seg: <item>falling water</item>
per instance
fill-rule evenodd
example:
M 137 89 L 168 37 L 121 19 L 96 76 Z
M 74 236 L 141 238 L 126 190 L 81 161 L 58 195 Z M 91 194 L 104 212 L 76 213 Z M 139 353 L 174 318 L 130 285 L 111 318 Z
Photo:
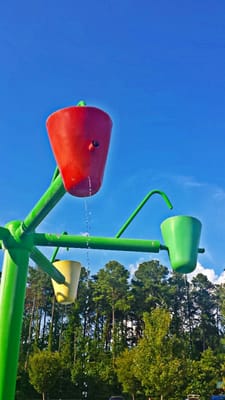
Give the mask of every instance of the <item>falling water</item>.
M 84 198 L 85 219 L 85 224 L 87 240 L 86 246 L 87 244 L 87 268 L 89 272 L 90 267 L 89 246 L 89 242 L 88 237 L 90 236 L 91 226 L 91 213 L 88 206 L 88 198 Z M 91 178 L 92 177 L 88 176 L 88 197 L 91 197 L 92 195 L 92 187 Z
M 89 249 L 90 249 L 89 245 L 89 241 L 88 239 L 90 235 L 91 227 L 91 214 L 90 210 L 88 206 L 88 198 L 84 198 L 85 219 L 86 228 L 87 243 L 87 250 L 86 254 L 87 262 L 87 266 L 88 280 L 89 282 L 90 264 Z M 88 385 L 86 381 L 84 380 L 83 384 L 82 397 L 85 400 L 88 396 Z M 88 176 L 88 196 L 89 198 L 92 194 L 92 187 L 91 178 L 92 177 Z M 84 355 L 86 360 L 88 359 L 88 350 L 87 348 Z M 87 296 L 86 300 L 86 304 L 88 308 L 89 299 Z M 83 366 L 84 376 L 86 375 L 85 368 L 85 363 Z
M 89 196 L 93 195 L 92 194 L 92 185 L 91 178 L 92 177 L 88 176 L 88 184 Z

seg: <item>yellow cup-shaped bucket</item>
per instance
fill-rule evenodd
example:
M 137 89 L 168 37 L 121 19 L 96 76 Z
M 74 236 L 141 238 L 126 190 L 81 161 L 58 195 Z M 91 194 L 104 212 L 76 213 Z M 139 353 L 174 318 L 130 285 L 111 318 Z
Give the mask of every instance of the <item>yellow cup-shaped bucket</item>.
M 61 261 L 57 261 L 53 263 L 56 269 L 64 275 L 65 279 L 65 284 L 59 284 L 52 279 L 53 288 L 54 290 L 57 302 L 64 304 L 70 304 L 74 302 L 76 298 L 81 268 L 81 263 L 74 261 L 65 260 Z

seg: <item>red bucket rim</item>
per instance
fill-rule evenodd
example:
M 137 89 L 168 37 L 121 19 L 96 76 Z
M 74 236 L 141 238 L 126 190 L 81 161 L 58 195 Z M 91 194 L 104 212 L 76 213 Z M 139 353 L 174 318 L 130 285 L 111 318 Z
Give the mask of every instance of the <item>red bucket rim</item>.
M 75 110 L 75 109 L 84 110 L 78 112 L 85 112 L 87 110 L 96 110 L 105 115 L 111 122 L 112 125 L 112 120 L 109 114 L 103 110 L 97 107 L 91 106 L 69 106 L 57 110 L 52 113 L 48 116 L 46 120 L 46 124 L 48 123 L 49 119 L 53 117 L 55 115 L 64 111 Z

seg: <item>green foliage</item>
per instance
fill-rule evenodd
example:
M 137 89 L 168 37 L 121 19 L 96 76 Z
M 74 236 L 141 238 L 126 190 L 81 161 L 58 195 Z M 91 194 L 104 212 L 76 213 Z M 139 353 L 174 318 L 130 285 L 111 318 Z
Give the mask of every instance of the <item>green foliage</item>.
M 144 332 L 144 337 L 139 342 L 136 348 L 134 360 L 135 366 L 134 373 L 138 380 L 140 381 L 146 395 L 151 396 L 157 396 L 170 397 L 182 387 L 184 375 L 184 365 L 182 364 L 183 360 L 175 356 L 173 352 L 174 346 L 174 338 L 169 335 L 169 329 L 171 318 L 170 313 L 163 309 L 158 308 L 149 313 L 144 313 L 144 320 L 145 327 Z
M 141 385 L 140 380 L 137 379 L 135 375 L 135 364 L 134 362 L 135 358 L 136 348 L 129 349 L 131 350 L 126 349 L 116 360 L 116 370 L 119 382 L 122 384 L 123 392 L 128 393 L 134 398 L 135 397 L 137 393 L 141 391 Z
M 189 370 L 188 368 L 189 378 L 189 383 L 186 389 L 187 393 L 198 393 L 201 397 L 201 399 L 206 400 L 209 398 L 209 394 L 213 394 L 215 390 L 217 381 L 221 380 L 220 379 L 222 366 L 221 366 L 218 355 L 217 357 L 210 348 L 202 352 L 200 360 L 194 360 L 190 361 Z
M 198 274 L 192 281 L 192 289 L 193 303 L 195 311 L 195 321 L 197 321 L 193 330 L 193 342 L 195 347 L 195 351 L 199 353 L 205 350 L 209 347 L 214 348 L 219 345 L 219 333 L 218 322 L 215 318 L 217 305 L 216 293 L 216 289 L 214 285 L 208 280 L 206 276 L 202 274 Z
M 187 394 L 194 391 L 202 395 L 202 400 L 207 400 L 214 390 L 216 381 L 224 379 L 225 373 L 224 358 L 225 290 L 223 285 L 214 285 L 199 273 L 191 283 L 184 276 L 175 273 L 169 274 L 169 270 L 156 260 L 141 263 L 134 276 L 130 276 L 129 271 L 117 261 L 110 261 L 93 276 L 82 267 L 77 299 L 74 305 L 63 306 L 55 302 L 50 280 L 37 268 L 30 270 L 28 282 L 21 341 L 20 364 L 17 386 L 17 399 L 28 400 L 32 399 L 34 391 L 28 381 L 29 379 L 35 389 L 46 396 L 46 392 L 51 392 L 52 396 L 62 398 L 62 386 L 64 398 L 80 398 L 84 397 L 88 400 L 106 400 L 113 393 L 127 393 L 128 398 L 146 400 L 146 395 L 158 400 L 160 396 L 170 400 L 184 399 Z
M 139 265 L 139 267 L 135 273 L 135 279 L 132 280 L 132 289 L 134 297 L 134 302 L 138 301 L 138 307 L 140 307 L 140 312 L 142 315 L 144 311 L 148 312 L 152 309 L 158 306 L 164 307 L 167 303 L 168 281 L 168 269 L 160 264 L 158 260 L 153 260 L 151 261 L 145 262 Z
M 54 390 L 54 388 L 58 385 L 60 378 L 62 374 L 62 364 L 59 353 L 52 353 L 48 351 L 41 351 L 43 352 L 38 352 L 30 356 L 29 361 L 29 375 L 30 381 L 38 393 L 42 394 L 49 393 Z
M 33 386 L 31 384 L 29 380 L 29 376 L 27 371 L 25 370 L 24 369 L 22 365 L 20 364 L 19 366 L 17 378 L 16 387 L 16 394 L 15 399 L 18 400 L 31 399 L 37 397 L 37 393 Z

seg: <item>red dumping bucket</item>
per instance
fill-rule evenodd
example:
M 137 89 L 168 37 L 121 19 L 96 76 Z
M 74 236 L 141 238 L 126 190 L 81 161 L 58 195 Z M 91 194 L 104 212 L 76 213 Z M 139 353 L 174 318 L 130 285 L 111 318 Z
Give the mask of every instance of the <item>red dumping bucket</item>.
M 46 124 L 51 145 L 66 191 L 75 196 L 82 197 L 89 196 L 95 194 L 101 187 L 108 150 L 112 126 L 112 121 L 108 114 L 98 108 L 86 106 L 73 106 L 56 111 L 48 117 Z

